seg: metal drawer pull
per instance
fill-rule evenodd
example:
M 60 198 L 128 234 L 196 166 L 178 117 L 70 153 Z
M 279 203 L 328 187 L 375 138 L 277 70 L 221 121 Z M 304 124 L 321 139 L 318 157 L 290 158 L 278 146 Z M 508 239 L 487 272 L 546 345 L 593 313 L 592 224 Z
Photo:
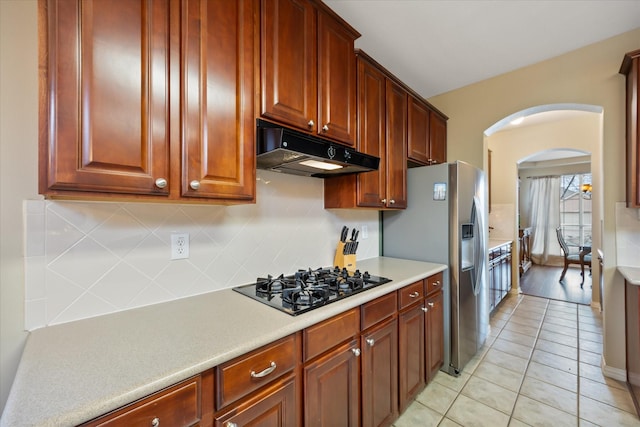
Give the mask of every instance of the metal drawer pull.
M 373 346 L 375 343 L 375 339 L 373 338 L 368 338 L 367 337 L 366 342 L 369 346 Z
M 360 356 L 361 352 L 362 351 L 358 348 L 354 348 L 351 350 L 353 354 L 357 357 Z
M 151 426 L 154 427 L 158 427 L 160 425 L 160 421 L 159 418 L 155 417 L 151 422 Z
M 273 361 L 272 361 L 269 367 L 262 371 L 258 373 L 254 372 L 256 371 L 251 371 L 250 375 L 251 375 L 252 378 L 262 378 L 270 374 L 275 370 L 277 366 L 275 362 Z
M 196 180 L 192 180 L 189 185 L 191 189 L 196 190 L 198 190 L 200 187 L 200 182 Z
M 428 303 L 429 307 L 433 308 L 434 307 L 434 303 L 432 302 L 430 302 Z
M 162 188 L 161 189 L 166 187 L 168 183 L 166 179 L 162 178 L 159 178 L 155 180 L 155 184 L 158 188 Z
M 322 128 L 323 132 L 327 132 L 329 129 L 328 125 L 325 124 Z
M 309 128 L 312 128 L 315 124 L 313 120 L 309 120 L 309 122 L 307 124 Z
M 435 282 L 434 281 L 433 286 L 438 286 L 440 285 L 440 281 L 439 280 Z
M 410 292 L 409 297 L 414 298 L 418 297 L 420 295 L 418 291 L 412 293 L 411 294 Z
M 427 311 L 428 313 L 428 308 L 424 307 L 421 307 L 421 310 L 426 313 Z
M 225 427 L 238 427 L 237 423 L 229 421 L 230 422 L 225 423 Z

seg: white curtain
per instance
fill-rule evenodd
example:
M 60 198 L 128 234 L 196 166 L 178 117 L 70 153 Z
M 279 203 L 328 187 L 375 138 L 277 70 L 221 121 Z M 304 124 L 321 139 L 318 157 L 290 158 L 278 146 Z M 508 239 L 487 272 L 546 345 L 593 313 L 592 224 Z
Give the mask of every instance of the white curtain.
M 532 261 L 537 264 L 543 265 L 549 263 L 550 247 L 557 242 L 556 229 L 560 224 L 560 176 L 533 177 L 532 179 L 527 207 L 532 229 L 531 247 L 530 251 Z

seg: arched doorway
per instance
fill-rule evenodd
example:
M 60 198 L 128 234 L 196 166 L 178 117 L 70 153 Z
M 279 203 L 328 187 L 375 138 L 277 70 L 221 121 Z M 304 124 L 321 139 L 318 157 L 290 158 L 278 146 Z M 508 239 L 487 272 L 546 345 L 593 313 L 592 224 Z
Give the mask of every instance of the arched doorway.
M 592 193 L 591 154 L 582 150 L 568 149 L 554 149 L 539 152 L 520 160 L 518 164 L 518 210 L 521 235 L 525 231 L 530 237 L 530 251 L 531 269 L 521 270 L 520 281 L 520 289 L 523 294 L 582 304 L 591 304 L 593 284 L 591 270 L 588 265 L 573 262 L 567 265 L 575 268 L 564 269 L 564 251 L 568 250 L 572 260 L 582 253 L 584 261 L 589 264 L 594 256 L 590 253 L 592 242 Z M 560 238 L 566 247 L 561 249 Z
M 586 153 L 591 153 L 590 162 L 593 184 L 592 198 L 593 208 L 592 221 L 594 225 L 592 230 L 594 247 L 600 247 L 602 216 L 602 137 L 603 109 L 597 106 L 577 104 L 553 104 L 533 107 L 513 113 L 498 121 L 485 131 L 485 145 L 489 151 L 491 160 L 490 171 L 490 201 L 489 224 L 493 228 L 489 233 L 496 238 L 504 238 L 518 242 L 519 229 L 521 225 L 519 215 L 518 168 L 520 164 L 527 160 L 535 162 L 535 156 L 542 152 L 550 159 L 554 154 L 558 156 L 570 150 Z M 518 256 L 513 258 L 513 291 L 520 291 L 519 262 Z M 593 287 L 592 304 L 598 305 L 600 296 L 597 287 Z M 600 274 L 594 262 L 593 275 L 594 284 Z M 513 123 L 515 119 L 524 118 L 520 124 Z

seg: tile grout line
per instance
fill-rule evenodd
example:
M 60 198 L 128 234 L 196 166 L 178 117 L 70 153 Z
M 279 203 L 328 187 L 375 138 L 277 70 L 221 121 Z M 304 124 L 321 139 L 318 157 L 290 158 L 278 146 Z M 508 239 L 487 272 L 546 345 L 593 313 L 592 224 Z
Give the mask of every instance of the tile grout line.
M 521 394 L 522 387 L 525 380 L 527 371 L 528 371 L 532 358 L 534 352 L 541 332 L 542 326 L 550 305 L 550 300 L 546 298 L 546 303 L 543 315 L 539 324 L 538 328 L 532 348 L 527 361 L 526 367 L 522 375 L 522 378 L 520 382 L 516 396 L 516 400 L 509 416 L 509 425 L 513 419 L 513 415 L 515 411 L 515 407 L 519 398 Z M 528 424 L 524 422 L 516 419 L 516 420 L 526 424 Z M 518 303 L 517 309 L 520 305 Z
M 443 415 L 438 424 L 442 423 L 443 420 L 446 419 L 448 414 L 455 403 L 462 394 L 462 391 L 473 375 L 473 373 L 485 358 L 488 352 L 489 352 L 511 318 L 515 313 L 525 299 L 526 298 L 521 298 L 517 303 L 507 318 L 504 324 L 500 329 L 499 333 L 495 336 L 493 341 L 486 350 L 481 357 L 473 372 L 469 376 L 469 378 L 457 392 L 457 396 L 453 400 Z M 530 362 L 532 357 L 533 351 L 537 342 L 542 326 L 550 301 L 549 299 L 543 297 L 546 301 L 544 314 L 540 322 L 533 346 L 527 362 L 527 367 L 523 373 L 522 379 L 516 393 L 516 400 L 520 396 L 520 392 Z M 513 407 L 509 415 L 508 426 L 513 418 L 513 414 L 515 407 L 515 402 Z M 505 413 L 495 408 L 492 408 L 502 413 Z M 522 421 L 518 420 L 524 424 Z

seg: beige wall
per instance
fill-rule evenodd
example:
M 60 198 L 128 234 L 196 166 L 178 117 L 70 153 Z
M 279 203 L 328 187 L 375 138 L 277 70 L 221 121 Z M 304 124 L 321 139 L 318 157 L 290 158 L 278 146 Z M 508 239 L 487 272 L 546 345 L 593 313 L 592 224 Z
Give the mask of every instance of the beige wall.
M 4 407 L 26 337 L 23 326 L 24 296 L 22 200 L 37 197 L 37 25 L 35 0 L 18 1 L 0 1 L 0 291 L 0 409 Z
M 484 131 L 498 121 L 516 112 L 535 106 L 563 103 L 573 103 L 600 106 L 603 110 L 603 147 L 601 159 L 591 159 L 594 163 L 593 174 L 601 173 L 604 184 L 602 206 L 594 206 L 594 210 L 601 208 L 603 220 L 602 247 L 605 253 L 605 282 L 604 351 L 605 372 L 612 374 L 618 373 L 625 368 L 624 344 L 624 284 L 621 277 L 615 273 L 615 202 L 624 200 L 624 144 L 625 136 L 624 77 L 618 73 L 624 53 L 640 48 L 640 28 L 604 41 L 546 61 L 431 98 L 432 103 L 450 117 L 448 124 L 448 160 L 460 159 L 486 168 L 486 142 L 483 135 Z

